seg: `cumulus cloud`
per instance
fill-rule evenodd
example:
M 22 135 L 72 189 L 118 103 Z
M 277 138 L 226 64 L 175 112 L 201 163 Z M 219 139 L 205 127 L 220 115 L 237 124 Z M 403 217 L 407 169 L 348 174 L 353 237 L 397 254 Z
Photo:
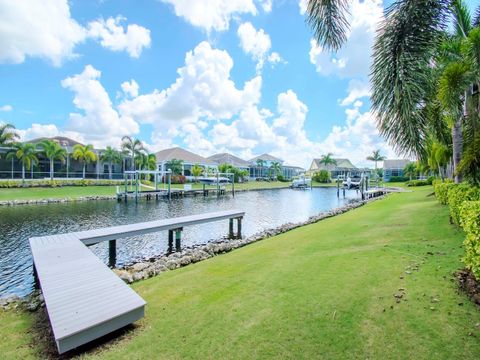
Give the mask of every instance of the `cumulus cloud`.
M 18 129 L 17 131 L 22 141 L 30 140 L 35 138 L 44 137 L 65 136 L 77 141 L 83 143 L 85 142 L 85 138 L 80 134 L 76 132 L 72 131 L 65 131 L 60 129 L 54 124 L 46 124 L 32 123 L 31 127 L 24 129 Z
M 299 2 L 298 2 L 300 14 L 303 15 L 306 13 L 308 5 L 308 1 L 310 0 L 299 0 Z
M 95 144 L 118 144 L 121 137 L 126 134 L 136 134 L 139 130 L 139 126 L 132 118 L 125 116 L 120 116 L 117 111 L 113 108 L 109 95 L 101 84 L 99 79 L 102 73 L 90 65 L 87 65 L 82 73 L 67 78 L 61 81 L 61 85 L 75 93 L 73 104 L 83 113 L 70 113 L 67 128 L 69 130 L 78 132 Z
M 144 48 L 149 48 L 151 43 L 150 35 L 150 31 L 144 27 L 134 24 L 129 24 L 125 29 L 120 23 L 126 19 L 122 17 L 111 17 L 106 20 L 100 19 L 93 21 L 88 24 L 88 36 L 99 41 L 102 46 L 113 51 L 126 51 L 131 57 L 138 58 L 141 54 Z
M 311 39 L 310 60 L 315 67 L 318 73 L 324 76 L 334 75 L 342 77 L 358 77 L 365 78 L 368 76 L 371 57 L 371 49 L 373 45 L 376 28 L 383 16 L 383 0 L 352 0 L 350 7 L 350 16 L 347 18 L 350 23 L 350 28 L 347 37 L 347 42 L 337 53 L 332 54 L 322 48 L 315 40 Z
M 8 0 L 0 0 L 0 44 L 0 62 L 17 64 L 23 62 L 27 56 L 45 58 L 58 67 L 66 59 L 75 58 L 74 47 L 85 39 L 86 33 L 84 28 L 71 18 L 70 10 L 66 0 L 47 0 L 43 1 L 27 0 L 22 1 Z
M 268 61 L 273 64 L 283 61 L 278 52 L 273 52 L 269 54 L 271 47 L 271 40 L 269 35 L 262 29 L 256 30 L 254 26 L 249 22 L 245 22 L 238 27 L 237 34 L 240 40 L 240 46 L 245 53 L 251 56 L 253 60 L 257 62 L 257 71 L 261 70 L 265 62 Z
M 137 97 L 138 95 L 139 90 L 139 86 L 137 82 L 133 79 L 132 78 L 130 82 L 126 81 L 121 84 L 121 87 L 126 96 Z
M 172 4 L 176 15 L 183 18 L 192 25 L 201 28 L 207 32 L 216 31 L 223 31 L 228 30 L 231 19 L 235 16 L 243 14 L 248 14 L 257 15 L 257 8 L 252 0 L 231 0 L 227 1 L 221 0 L 198 0 L 194 1 L 176 0 L 161 0 L 165 3 Z M 268 1 L 263 1 L 267 3 L 268 10 Z
M 370 96 L 371 92 L 369 83 L 366 81 L 356 79 L 352 79 L 349 83 L 348 88 L 348 96 L 341 100 L 340 105 L 345 106 L 350 105 L 359 99 Z
M 126 51 L 133 57 L 138 57 L 144 48 L 150 45 L 150 33 L 148 29 L 135 24 L 129 25 L 124 29 L 119 23 L 124 19 L 120 17 L 94 21 L 86 28 L 81 25 L 71 16 L 68 0 L 24 0 L 20 1 L 10 0 L 0 0 L 0 56 L 0 63 L 9 63 L 18 64 L 24 62 L 27 57 L 36 57 L 45 59 L 55 66 L 59 66 L 65 61 L 79 56 L 73 51 L 77 45 L 89 38 L 97 39 L 101 45 L 114 51 Z
M 7 105 L 0 106 L 0 112 L 9 112 L 13 110 L 13 107 L 12 106 L 7 104 Z
M 257 103 L 260 98 L 260 90 L 263 79 L 259 76 L 255 77 L 245 83 L 243 89 L 238 89 L 230 76 L 230 72 L 233 66 L 233 60 L 226 51 L 212 48 L 210 43 L 203 41 L 194 50 L 187 53 L 185 59 L 185 65 L 177 70 L 179 76 L 171 86 L 164 90 L 156 90 L 148 94 L 141 95 L 131 100 L 124 101 L 119 107 L 123 115 L 130 117 L 141 123 L 151 123 L 164 129 L 183 123 L 193 122 L 201 118 L 210 120 L 229 119 L 248 104 Z

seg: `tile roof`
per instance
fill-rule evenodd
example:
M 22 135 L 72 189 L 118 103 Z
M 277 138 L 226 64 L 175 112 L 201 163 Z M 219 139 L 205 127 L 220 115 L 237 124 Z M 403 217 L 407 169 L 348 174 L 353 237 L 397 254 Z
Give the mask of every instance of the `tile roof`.
M 219 165 L 227 163 L 237 167 L 249 167 L 250 163 L 240 158 L 228 153 L 218 153 L 220 154 L 215 154 L 206 158 L 214 162 Z
M 181 160 L 187 163 L 191 164 L 216 165 L 216 163 L 206 158 L 194 153 L 179 147 L 175 147 L 173 148 L 165 149 L 160 151 L 155 154 L 158 161 L 162 162 L 163 161 L 169 161 L 173 159 Z

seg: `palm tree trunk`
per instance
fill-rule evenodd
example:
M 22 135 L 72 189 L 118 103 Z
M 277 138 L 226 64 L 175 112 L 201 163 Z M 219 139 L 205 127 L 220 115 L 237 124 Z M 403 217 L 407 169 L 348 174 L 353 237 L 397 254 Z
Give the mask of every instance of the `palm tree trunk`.
M 50 158 L 50 178 L 53 182 L 53 174 L 54 176 L 53 172 L 54 164 L 53 158 Z
M 84 161 L 83 168 L 83 179 L 85 179 L 85 172 L 86 168 L 86 164 Z
M 25 166 L 22 162 L 22 181 L 25 181 Z
M 453 153 L 454 175 L 455 179 L 455 183 L 460 183 L 462 180 L 462 175 L 458 171 L 459 164 L 461 160 L 462 154 L 463 139 L 462 128 L 462 119 L 460 116 L 455 122 L 452 128 L 452 135 Z
M 112 180 L 112 162 L 110 162 L 109 167 L 109 179 Z

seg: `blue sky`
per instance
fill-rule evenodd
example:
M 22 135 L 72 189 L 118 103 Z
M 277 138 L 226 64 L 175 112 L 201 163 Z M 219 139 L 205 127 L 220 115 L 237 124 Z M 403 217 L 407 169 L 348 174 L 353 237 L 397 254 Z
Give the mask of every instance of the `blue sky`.
M 394 158 L 393 150 L 376 134 L 374 116 L 369 112 L 368 65 L 374 31 L 385 4 L 380 0 L 352 0 L 352 29 L 346 46 L 337 54 L 328 54 L 316 46 L 304 17 L 304 0 L 198 0 L 194 2 L 178 0 L 129 1 L 125 0 L 75 0 L 15 1 L 1 0 L 0 5 L 0 22 L 7 25 L 0 29 L 0 100 L 0 121 L 14 123 L 25 139 L 41 136 L 65 135 L 98 146 L 119 145 L 122 135 L 133 135 L 143 140 L 152 152 L 177 144 L 204 155 L 227 151 L 246 158 L 266 152 L 282 157 L 290 164 L 307 166 L 313 157 L 329 152 L 338 157 L 348 157 L 361 166 L 372 150 L 380 148 L 384 154 Z

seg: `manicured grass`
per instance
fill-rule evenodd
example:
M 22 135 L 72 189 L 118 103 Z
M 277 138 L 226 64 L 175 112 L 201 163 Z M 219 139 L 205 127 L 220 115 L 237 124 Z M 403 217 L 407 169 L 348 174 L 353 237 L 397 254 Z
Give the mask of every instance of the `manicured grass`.
M 64 186 L 66 187 L 46 188 L 4 188 L 0 189 L 0 201 L 21 200 L 31 200 L 57 198 L 68 198 L 73 199 L 88 196 L 113 196 L 116 192 L 116 186 Z M 259 182 L 254 181 L 235 185 L 235 190 L 250 190 L 270 188 L 285 188 L 290 186 L 291 182 Z M 202 189 L 202 184 L 192 184 L 192 189 Z M 183 185 L 173 184 L 171 188 L 176 188 L 183 189 Z M 149 188 L 143 188 L 143 190 L 149 190 Z M 163 185 L 158 187 L 163 189 Z
M 67 187 L 45 188 L 4 188 L 0 189 L 0 201 L 19 200 L 30 200 L 56 198 L 71 198 L 71 199 L 88 196 L 114 196 L 116 191 L 116 186 L 65 186 Z
M 342 215 L 265 240 L 217 257 L 134 284 L 133 288 L 147 301 L 146 316 L 135 330 L 124 337 L 83 354 L 83 358 L 120 359 L 174 359 L 183 358 L 198 359 L 317 358 L 342 359 L 476 359 L 480 351 L 480 310 L 457 290 L 452 274 L 461 264 L 463 232 L 448 223 L 448 208 L 440 206 L 431 195 L 432 187 L 415 189 L 412 193 L 392 194 L 387 198 Z M 32 328 L 38 315 L 17 311 L 0 312 L 0 354 L 9 358 L 32 358 L 44 356 L 45 343 L 37 340 L 42 337 Z M 399 303 L 395 301 L 394 294 L 404 294 Z

